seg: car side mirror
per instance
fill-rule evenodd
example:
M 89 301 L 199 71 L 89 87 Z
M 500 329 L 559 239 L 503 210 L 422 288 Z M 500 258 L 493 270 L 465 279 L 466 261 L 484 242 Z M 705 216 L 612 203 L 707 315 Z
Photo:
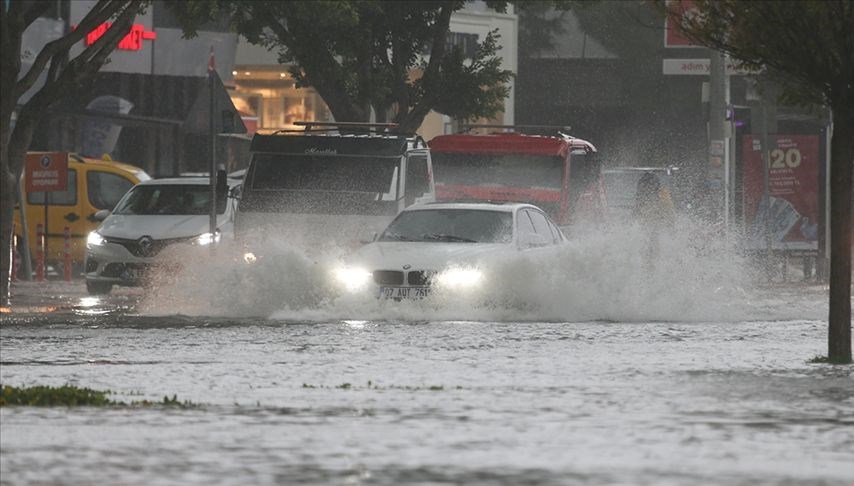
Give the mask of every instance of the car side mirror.
M 99 221 L 103 221 L 112 213 L 108 210 L 106 209 L 102 209 L 94 213 L 93 218 L 94 220 Z

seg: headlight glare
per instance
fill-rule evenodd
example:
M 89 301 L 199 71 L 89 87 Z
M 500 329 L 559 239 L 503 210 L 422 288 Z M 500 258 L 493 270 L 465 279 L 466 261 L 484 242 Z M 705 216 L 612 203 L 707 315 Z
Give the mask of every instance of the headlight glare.
M 342 267 L 337 269 L 333 273 L 334 277 L 337 283 L 341 285 L 349 291 L 355 291 L 365 287 L 370 282 L 372 277 L 372 273 L 363 268 L 355 267 Z
M 449 288 L 468 288 L 476 286 L 481 283 L 483 276 L 481 271 L 476 269 L 456 268 L 452 268 L 439 273 L 436 277 L 438 285 Z
M 217 243 L 220 241 L 221 236 L 218 230 L 213 234 L 209 232 L 198 236 L 193 242 L 197 245 L 204 246 Z
M 87 239 L 87 246 L 100 246 L 105 244 L 106 240 L 96 231 L 89 232 Z
M 243 255 L 243 259 L 245 263 L 249 265 L 253 264 L 257 262 L 257 257 L 254 253 L 250 252 L 245 252 Z

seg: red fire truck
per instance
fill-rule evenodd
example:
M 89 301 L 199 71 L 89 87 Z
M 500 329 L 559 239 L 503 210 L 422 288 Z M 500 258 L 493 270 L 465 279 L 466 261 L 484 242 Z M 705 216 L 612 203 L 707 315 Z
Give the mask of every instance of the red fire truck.
M 560 131 L 563 127 L 486 125 L 468 125 L 463 129 L 498 129 L 489 134 L 475 134 L 467 133 L 438 136 L 429 141 L 433 162 L 436 195 L 437 201 L 514 201 L 535 204 L 550 214 L 557 223 L 564 226 L 586 218 L 601 222 L 605 206 L 604 186 L 601 168 L 596 149 L 590 142 L 570 136 Z M 550 130 L 553 135 L 533 135 L 526 132 Z

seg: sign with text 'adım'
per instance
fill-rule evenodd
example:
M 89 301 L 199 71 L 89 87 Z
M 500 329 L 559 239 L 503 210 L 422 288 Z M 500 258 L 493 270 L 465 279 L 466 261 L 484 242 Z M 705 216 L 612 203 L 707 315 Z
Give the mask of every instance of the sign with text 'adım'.
M 68 172 L 68 154 L 65 152 L 32 152 L 27 154 L 26 159 L 25 173 L 26 187 L 26 192 L 39 192 L 62 191 L 66 190 L 67 186 Z

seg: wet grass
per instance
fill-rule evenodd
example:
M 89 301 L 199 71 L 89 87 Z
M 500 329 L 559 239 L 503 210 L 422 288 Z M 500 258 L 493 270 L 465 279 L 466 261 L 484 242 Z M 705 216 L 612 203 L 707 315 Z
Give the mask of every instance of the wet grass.
M 317 389 L 370 390 L 393 390 L 416 391 L 443 391 L 447 389 L 442 385 L 416 386 L 402 386 L 396 385 L 380 386 L 375 384 L 369 380 L 365 386 L 356 386 L 350 383 L 343 383 L 339 385 L 330 386 L 324 385 L 316 385 L 304 383 L 302 384 L 302 388 L 313 389 Z M 452 388 L 455 389 L 462 389 L 461 385 Z
M 843 365 L 847 365 L 854 364 L 852 361 L 844 360 L 832 359 L 826 356 L 817 355 L 806 362 L 812 364 L 826 364 Z
M 196 408 L 200 406 L 191 402 L 178 400 L 177 395 L 171 397 L 165 396 L 162 401 L 136 400 L 129 403 L 110 399 L 109 395 L 114 393 L 109 390 L 97 390 L 69 385 L 65 385 L 57 387 L 49 386 L 41 386 L 19 387 L 0 385 L 0 406 L 68 407 L 124 407 L 147 408 L 153 407 L 186 408 Z

